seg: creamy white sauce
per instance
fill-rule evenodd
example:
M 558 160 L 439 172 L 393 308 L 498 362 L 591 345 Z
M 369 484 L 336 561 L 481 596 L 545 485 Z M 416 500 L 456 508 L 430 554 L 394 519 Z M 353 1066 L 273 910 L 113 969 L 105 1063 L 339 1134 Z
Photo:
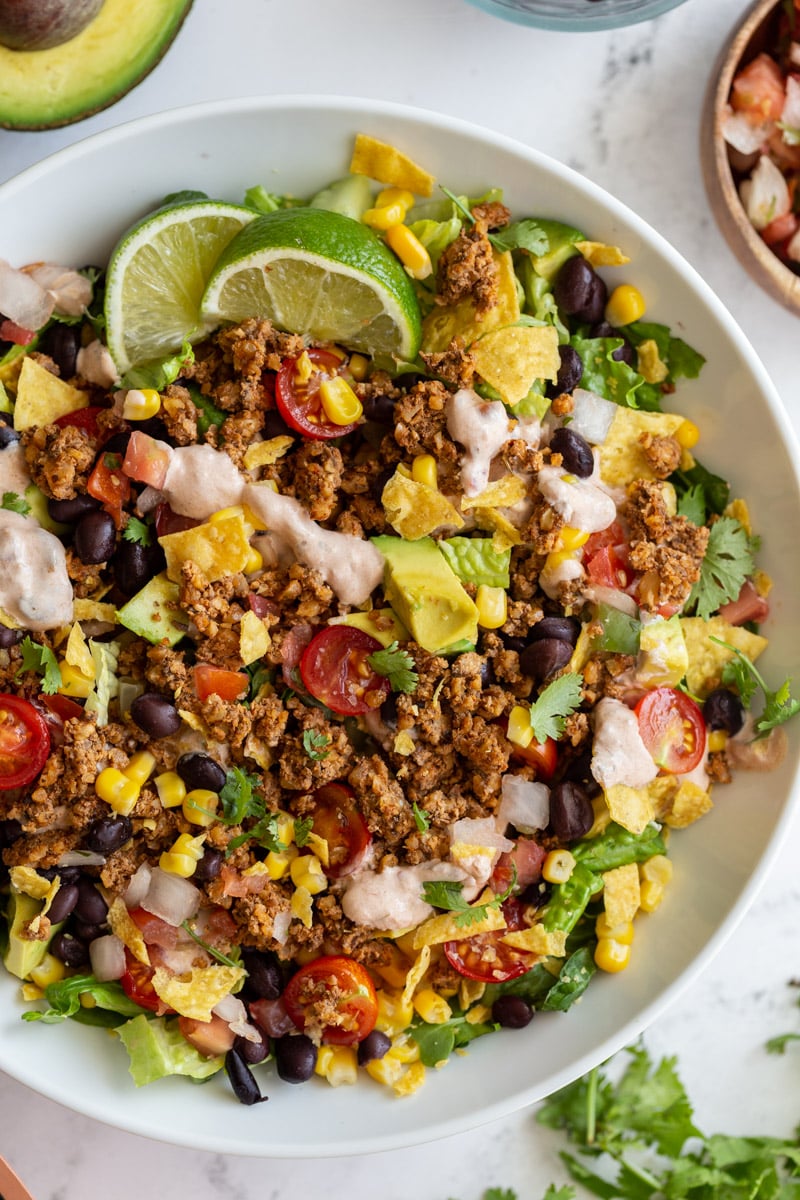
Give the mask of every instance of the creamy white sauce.
M 53 629 L 71 622 L 73 614 L 73 597 L 71 584 L 67 571 L 65 550 L 58 538 L 42 528 L 33 520 L 5 510 L 0 510 L 0 606 L 25 628 L 37 632 Z
M 583 577 L 584 573 L 582 564 L 578 558 L 569 558 L 553 566 L 549 565 L 547 559 L 537 581 L 542 590 L 552 599 L 557 599 L 559 591 L 561 585 Z
M 0 497 L 7 492 L 12 492 L 23 498 L 26 489 L 32 482 L 28 469 L 21 441 L 17 441 L 0 450 Z
M 245 482 L 231 458 L 225 453 L 204 443 L 172 449 L 162 490 L 174 512 L 202 521 L 218 510 L 241 503 Z M 160 448 L 167 443 L 159 443 Z
M 460 389 L 447 401 L 447 428 L 450 436 L 464 447 L 461 465 L 461 483 L 463 491 L 467 496 L 476 496 L 487 487 L 492 459 L 513 435 L 511 423 L 504 405 L 499 401 L 485 401 L 470 389 Z
M 416 926 L 433 914 L 434 910 L 422 897 L 423 883 L 427 881 L 451 881 L 464 883 L 468 877 L 465 872 L 453 864 L 434 860 L 420 865 L 389 867 L 380 872 L 361 870 L 350 878 L 341 901 L 343 911 L 350 920 L 365 927 L 388 931 Z
M 451 846 L 450 853 L 452 861 L 470 876 L 473 884 L 472 893 L 465 886 L 464 895 L 468 900 L 487 884 L 501 853 L 513 849 L 514 844 L 499 831 L 494 817 L 481 818 L 464 818 L 452 824 L 449 828 Z
M 120 377 L 110 353 L 105 345 L 97 339 L 78 351 L 76 362 L 76 372 L 85 379 L 94 384 L 101 387 L 110 388 L 118 382 Z
M 567 526 L 591 533 L 602 531 L 612 524 L 616 517 L 616 506 L 612 497 L 589 479 L 581 479 L 569 475 L 563 467 L 544 466 L 538 473 L 537 480 L 539 491 L 555 511 L 563 517 Z
M 634 788 L 645 787 L 657 774 L 659 770 L 641 739 L 636 714 L 620 701 L 606 696 L 596 706 L 594 712 L 594 735 L 591 774 L 605 790 L 619 783 Z

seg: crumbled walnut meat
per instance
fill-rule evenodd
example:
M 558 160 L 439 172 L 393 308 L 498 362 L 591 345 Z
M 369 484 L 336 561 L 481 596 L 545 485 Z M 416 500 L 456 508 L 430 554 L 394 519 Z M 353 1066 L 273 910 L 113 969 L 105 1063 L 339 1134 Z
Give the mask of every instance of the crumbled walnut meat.
M 391 778 L 385 761 L 377 754 L 360 759 L 346 777 L 354 792 L 369 830 L 384 839 L 388 845 L 394 846 L 416 827 L 411 806 L 396 779 Z
M 79 491 L 83 493 L 96 456 L 96 445 L 86 431 L 74 425 L 60 426 L 52 424 L 43 426 L 34 426 L 21 432 L 21 440 L 27 465 L 33 480 L 46 496 L 59 500 L 74 499 Z
M 568 393 L 563 393 L 558 396 L 554 397 L 551 403 L 551 410 L 554 416 L 566 416 L 572 413 L 574 408 L 574 401 L 572 395 Z
M 482 317 L 496 305 L 498 296 L 497 270 L 494 260 L 492 246 L 487 234 L 487 222 L 478 218 L 472 225 L 465 228 L 440 256 L 437 269 L 436 291 L 436 303 L 442 305 L 453 305 L 468 297 L 473 302 L 477 316 Z
M 484 223 L 488 231 L 493 231 L 503 228 L 509 223 L 511 216 L 511 210 L 499 201 L 491 201 L 473 206 L 471 210 L 472 215 L 476 222 L 480 221 Z
M 637 480 L 628 490 L 626 513 L 630 528 L 630 561 L 632 566 L 643 574 L 639 592 L 639 606 L 652 611 L 665 604 L 680 604 L 685 601 L 692 586 L 699 577 L 710 531 L 704 527 L 697 527 L 684 516 L 669 516 L 661 484 L 653 481 Z
M 430 453 L 438 458 L 440 467 L 445 462 L 456 463 L 458 456 L 456 445 L 446 433 L 447 414 L 446 407 L 449 393 L 444 385 L 437 381 L 421 381 L 412 386 L 410 390 L 395 406 L 395 424 L 394 437 L 398 445 L 410 454 Z
M 217 342 L 227 361 L 231 362 L 235 372 L 245 378 L 259 379 L 264 370 L 278 371 L 284 358 L 300 356 L 304 348 L 303 338 L 297 334 L 280 332 L 266 319 L 253 318 L 245 321 L 240 325 L 223 330 L 217 335 Z
M 674 436 L 655 435 L 650 432 L 643 432 L 639 438 L 639 443 L 642 449 L 644 457 L 658 479 L 666 479 L 676 470 L 680 464 L 682 453 L 681 446 Z
M 438 353 L 422 353 L 420 356 L 431 373 L 446 383 L 458 388 L 467 388 L 472 385 L 475 373 L 474 363 L 471 352 L 467 350 L 462 337 L 455 337 L 445 351 Z
M 293 456 L 295 497 L 302 503 L 311 518 L 317 521 L 326 521 L 334 512 L 338 504 L 338 493 L 341 483 L 343 471 L 342 455 L 338 448 L 325 441 L 305 441 Z
M 163 394 L 160 413 L 169 435 L 176 445 L 183 446 L 195 443 L 198 438 L 198 430 L 197 426 L 199 411 L 193 401 L 187 388 L 176 384 L 170 384 Z
M 66 558 L 67 572 L 72 584 L 74 596 L 78 598 L 90 597 L 96 594 L 103 584 L 103 574 L 104 564 L 85 564 L 80 560 L 71 547 L 66 548 Z
M 707 760 L 706 769 L 709 778 L 712 782 L 720 784 L 730 783 L 732 779 L 728 757 L 724 750 L 710 753 Z

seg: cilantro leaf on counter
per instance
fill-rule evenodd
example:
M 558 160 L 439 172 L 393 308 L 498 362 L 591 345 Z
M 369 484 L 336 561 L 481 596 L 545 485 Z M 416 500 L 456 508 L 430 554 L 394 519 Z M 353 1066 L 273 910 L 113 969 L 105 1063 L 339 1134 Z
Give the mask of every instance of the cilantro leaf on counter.
M 28 671 L 34 671 L 42 676 L 42 691 L 46 694 L 53 694 L 57 692 L 62 683 L 61 673 L 55 656 L 50 648 L 34 641 L 27 635 L 20 644 L 22 663 L 16 674 Z
M 582 698 L 582 674 L 568 672 L 552 681 L 541 693 L 530 709 L 530 721 L 535 739 L 542 744 L 549 736 L 557 740 L 564 731 L 566 720 L 580 705 Z
M 724 604 L 737 598 L 745 581 L 754 569 L 750 540 L 746 531 L 739 521 L 731 517 L 722 517 L 711 525 L 708 544 L 701 568 L 700 577 L 693 586 L 686 607 L 688 611 L 694 611 L 697 616 L 706 620 Z
M 25 516 L 31 511 L 31 505 L 21 496 L 17 493 L 12 491 L 4 491 L 0 508 Z
M 134 516 L 130 516 L 123 531 L 123 538 L 127 541 L 141 545 L 146 548 L 152 545 L 152 529 L 146 522 L 142 521 Z
M 772 729 L 786 722 L 800 711 L 800 700 L 791 695 L 791 679 L 787 678 L 777 690 L 770 690 L 755 665 L 745 653 L 721 639 L 712 636 L 711 640 L 731 651 L 735 657 L 724 665 L 722 676 L 722 683 L 736 686 L 743 704 L 749 708 L 756 691 L 760 688 L 764 698 L 764 706 L 761 714 L 755 723 L 756 740 L 764 736 Z
M 512 880 L 505 891 L 494 896 L 491 900 L 477 904 L 472 904 L 463 897 L 463 886 L 461 882 L 428 880 L 423 883 L 422 898 L 434 907 L 456 913 L 454 921 L 459 928 L 471 925 L 484 919 L 490 909 L 498 909 L 511 894 L 516 884 L 517 875 L 516 868 L 513 868 Z
M 367 658 L 367 662 L 378 675 L 388 678 L 392 690 L 407 693 L 414 693 L 418 684 L 418 676 L 413 658 L 407 651 L 399 649 L 399 643 L 395 640 L 387 647 L 371 654 Z
M 321 732 L 311 729 L 307 729 L 303 732 L 302 739 L 303 747 L 307 755 L 314 761 L 321 761 L 327 758 L 331 751 L 325 748 L 331 745 L 331 739 Z
M 248 817 L 261 818 L 264 814 L 264 799 L 253 795 L 253 789 L 260 784 L 259 776 L 246 774 L 241 768 L 235 767 L 227 771 L 225 784 L 219 794 L 222 808 L 220 819 L 227 825 L 238 825 Z

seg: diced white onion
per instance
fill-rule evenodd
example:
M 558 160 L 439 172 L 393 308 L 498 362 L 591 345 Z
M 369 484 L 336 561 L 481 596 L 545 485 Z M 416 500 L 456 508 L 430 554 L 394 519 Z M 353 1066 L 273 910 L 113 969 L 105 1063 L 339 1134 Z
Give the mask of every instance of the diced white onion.
M 605 440 L 618 408 L 616 404 L 586 389 L 577 388 L 572 392 L 573 410 L 570 416 L 569 428 L 580 434 L 592 445 L 601 445 Z
M 129 910 L 140 906 L 148 891 L 151 881 L 152 869 L 146 862 L 142 862 L 130 880 L 123 897 L 125 904 Z
M 788 58 L 790 63 L 795 66 L 800 66 L 800 43 L 793 41 L 790 44 L 788 52 Z
M 584 598 L 599 604 L 605 604 L 633 617 L 638 617 L 639 609 L 634 598 L 621 590 L 597 584 L 590 584 L 583 591 Z
M 144 684 L 129 678 L 120 678 L 119 683 L 119 689 L 118 702 L 120 713 L 122 716 L 129 711 L 133 702 L 144 690 Z
M 763 229 L 773 221 L 789 212 L 791 207 L 791 200 L 786 179 L 781 171 L 768 156 L 762 154 L 750 177 L 740 184 L 739 193 L 749 219 L 755 228 L 759 230 Z
M 290 910 L 278 910 L 273 919 L 273 925 L 272 934 L 275 940 L 280 944 L 284 944 L 287 939 L 292 917 Z
M 226 1022 L 234 1034 L 242 1037 L 248 1041 L 256 1043 L 262 1041 L 262 1036 L 258 1030 L 248 1019 L 247 1011 L 242 1001 L 230 993 L 222 999 L 211 1011 Z
M 196 912 L 200 901 L 200 891 L 188 880 L 155 867 L 152 871 L 150 883 L 146 894 L 141 903 L 141 907 L 164 920 L 169 924 L 178 927 Z
M 37 263 L 25 268 L 25 273 L 35 280 L 54 300 L 55 308 L 60 314 L 73 317 L 82 315 L 91 301 L 93 289 L 89 280 L 74 269 L 51 263 Z
M 164 493 L 153 487 L 147 485 L 139 495 L 136 505 L 137 511 L 143 515 L 145 515 L 156 508 L 161 503 L 165 501 Z
M 97 980 L 102 982 L 120 979 L 125 972 L 126 968 L 125 947 L 121 940 L 114 934 L 107 934 L 94 939 L 89 946 L 89 955 L 92 971 Z
M 511 774 L 506 774 L 502 781 L 502 798 L 497 814 L 498 822 L 503 826 L 510 824 L 522 833 L 529 833 L 546 828 L 550 819 L 550 790 L 545 784 L 528 780 Z
M 722 124 L 722 132 L 724 140 L 735 149 L 745 155 L 755 154 L 766 141 L 772 129 L 772 123 L 752 124 L 743 113 L 731 111 L 726 114 Z
M 101 866 L 105 864 L 105 857 L 92 851 L 70 850 L 61 855 L 56 865 L 62 867 L 82 867 Z
M 509 841 L 498 829 L 497 823 L 493 817 L 486 818 L 463 818 L 450 825 L 449 832 L 452 846 L 458 843 L 498 850 L 502 852 L 507 851 L 513 848 L 513 842 Z
M 785 100 L 781 116 L 782 123 L 794 130 L 800 129 L 800 83 L 794 75 L 788 75 L 786 79 L 786 87 Z M 784 141 L 787 138 L 784 133 Z
M 0 259 L 0 312 L 11 321 L 26 329 L 36 331 L 46 323 L 54 309 L 54 299 L 33 279 L 27 274 L 12 267 L 7 261 Z

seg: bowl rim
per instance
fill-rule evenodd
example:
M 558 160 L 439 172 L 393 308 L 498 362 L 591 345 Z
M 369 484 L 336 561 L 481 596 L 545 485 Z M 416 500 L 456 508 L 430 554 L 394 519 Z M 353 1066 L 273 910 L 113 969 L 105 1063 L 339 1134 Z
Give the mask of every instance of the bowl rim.
M 64 163 L 74 165 L 113 143 L 136 138 L 151 131 L 235 114 L 333 110 L 354 120 L 363 117 L 407 120 L 493 144 L 522 160 L 525 164 L 568 182 L 591 203 L 597 203 L 624 219 L 643 241 L 676 270 L 686 287 L 695 292 L 727 335 L 734 339 L 786 444 L 796 481 L 800 485 L 800 444 L 769 375 L 740 327 L 696 269 L 656 230 L 612 194 L 552 157 L 504 134 L 466 120 L 399 103 L 340 95 L 285 94 L 201 102 L 137 118 L 88 136 L 53 153 L 0 186 L 1 201 L 42 180 Z M 3 1047 L 0 1043 L 0 1068 L 23 1084 L 70 1109 L 118 1129 L 176 1145 L 242 1155 L 291 1159 L 337 1157 L 393 1150 L 454 1136 L 505 1117 L 543 1099 L 540 1084 L 519 1090 L 468 1114 L 442 1118 L 413 1134 L 402 1132 L 313 1142 L 298 1152 L 267 1144 L 256 1146 L 240 1137 L 199 1138 L 154 1127 L 154 1121 L 136 1109 L 121 1122 L 88 1092 L 78 1105 L 66 1087 L 43 1087 L 43 1080 L 16 1063 L 13 1072 L 3 1060 Z M 800 765 L 797 761 L 784 805 L 763 852 L 721 924 L 712 932 L 699 955 L 667 986 L 610 1037 L 557 1072 L 548 1081 L 552 1093 L 632 1042 L 695 981 L 731 936 L 758 893 L 787 836 L 800 795 L 798 784 Z
M 554 13 L 541 14 L 537 12 L 509 7 L 507 0 L 466 0 L 470 4 L 489 15 L 523 26 L 553 31 L 580 33 L 589 33 L 627 28 L 662 16 L 682 5 L 687 0 L 643 0 L 644 9 L 621 14 L 588 9 L 584 17 L 574 14 L 561 15 Z

